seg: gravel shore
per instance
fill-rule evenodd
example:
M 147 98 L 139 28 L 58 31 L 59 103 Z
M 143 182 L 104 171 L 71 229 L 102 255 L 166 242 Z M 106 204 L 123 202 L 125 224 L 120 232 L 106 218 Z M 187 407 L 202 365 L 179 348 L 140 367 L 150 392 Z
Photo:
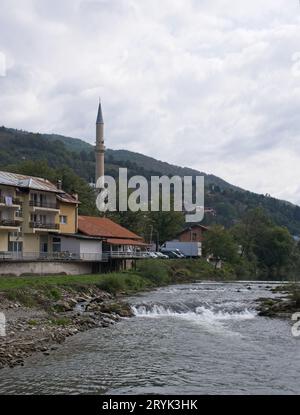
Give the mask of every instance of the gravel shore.
M 47 355 L 57 348 L 68 337 L 95 327 L 106 327 L 119 321 L 121 317 L 128 317 L 132 316 L 132 312 L 129 306 L 121 300 L 117 299 L 113 296 L 95 287 L 81 292 L 72 292 L 64 291 L 63 298 L 53 303 L 50 310 L 37 307 L 26 307 L 18 302 L 7 299 L 4 295 L 0 293 L 0 310 L 6 317 L 5 336 L 0 337 L 0 368 L 7 366 L 12 367 L 18 365 L 23 365 L 26 358 L 36 352 L 42 352 Z

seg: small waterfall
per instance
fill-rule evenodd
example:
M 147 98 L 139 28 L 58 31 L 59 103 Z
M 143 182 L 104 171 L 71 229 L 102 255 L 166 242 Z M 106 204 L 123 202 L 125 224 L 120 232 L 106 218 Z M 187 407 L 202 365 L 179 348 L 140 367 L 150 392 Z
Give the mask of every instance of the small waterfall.
M 184 306 L 181 304 L 166 305 L 160 304 L 139 304 L 131 306 L 135 316 L 140 317 L 179 317 L 194 320 L 196 319 L 208 321 L 233 320 L 243 320 L 255 318 L 256 314 L 255 310 L 244 308 L 239 309 L 236 307 L 231 310 L 212 308 L 207 305 L 199 305 L 192 307 Z

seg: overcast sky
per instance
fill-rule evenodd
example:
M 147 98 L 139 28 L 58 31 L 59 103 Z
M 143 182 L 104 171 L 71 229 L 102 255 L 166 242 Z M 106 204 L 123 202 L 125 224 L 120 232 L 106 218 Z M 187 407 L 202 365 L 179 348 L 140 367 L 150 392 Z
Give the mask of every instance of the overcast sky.
M 300 6 L 298 0 L 38 0 L 0 0 L 0 125 L 38 132 L 52 132 L 84 139 L 90 143 L 94 143 L 97 102 L 100 94 L 103 107 L 106 147 L 137 151 L 165 161 L 215 174 L 243 188 L 300 203 Z

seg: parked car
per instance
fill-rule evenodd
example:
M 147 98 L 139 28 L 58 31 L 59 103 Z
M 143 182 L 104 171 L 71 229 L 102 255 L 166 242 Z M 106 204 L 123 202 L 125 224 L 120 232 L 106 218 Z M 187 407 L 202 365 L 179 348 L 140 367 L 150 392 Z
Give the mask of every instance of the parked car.
M 153 252 L 146 252 L 144 255 L 145 258 L 154 258 L 152 259 L 157 258 L 159 257 Z
M 158 258 L 164 259 L 168 259 L 170 257 L 166 254 L 161 252 L 155 252 L 155 254 L 156 254 Z
M 177 253 L 173 251 L 164 250 L 162 251 L 161 252 L 169 257 L 169 258 L 174 259 L 181 259 L 182 257 Z
M 181 258 L 185 258 L 186 257 L 179 249 L 175 249 L 171 251 L 174 252 L 178 254 Z

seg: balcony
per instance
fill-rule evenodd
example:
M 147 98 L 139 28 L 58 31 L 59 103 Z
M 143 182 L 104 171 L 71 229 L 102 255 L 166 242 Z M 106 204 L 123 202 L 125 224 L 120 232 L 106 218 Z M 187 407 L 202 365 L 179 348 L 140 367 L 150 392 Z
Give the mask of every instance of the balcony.
M 30 261 L 67 262 L 107 262 L 111 259 L 139 259 L 144 258 L 145 253 L 141 251 L 138 251 L 130 253 L 125 253 L 120 254 L 107 252 L 97 253 L 76 253 L 67 251 L 57 252 L 21 252 L 2 251 L 0 254 L 0 261 L 25 261 L 32 262 Z
M 108 262 L 108 256 L 104 254 L 98 253 L 73 253 L 68 251 L 62 252 L 21 252 L 2 251 L 0 254 L 0 261 L 25 261 L 32 262 L 30 261 L 67 262 Z
M 4 220 L 0 220 L 0 229 L 11 230 L 19 230 L 20 225 L 18 221 L 10 219 L 2 219 Z
M 6 196 L 1 196 L 0 199 L 0 207 L 5 207 L 10 208 L 8 207 L 15 208 L 20 208 L 22 203 L 21 199 L 15 198 L 9 196 L 5 197 Z
M 47 211 L 52 211 L 59 212 L 59 207 L 57 203 L 55 202 L 45 202 L 30 200 L 29 202 L 29 206 L 33 208 L 34 211 L 38 210 Z
M 22 222 L 23 220 L 23 212 L 19 210 L 18 209 L 15 213 L 15 218 L 14 220 L 18 222 Z
M 31 221 L 29 224 L 29 227 L 35 230 L 48 231 L 59 231 L 60 229 L 60 228 L 59 224 L 53 223 L 49 223 L 35 222 Z

